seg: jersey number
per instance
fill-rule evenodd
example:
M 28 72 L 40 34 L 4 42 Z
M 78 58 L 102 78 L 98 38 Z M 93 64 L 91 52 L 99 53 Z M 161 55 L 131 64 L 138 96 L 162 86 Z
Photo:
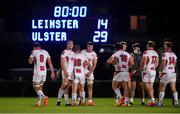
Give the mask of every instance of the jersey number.
M 40 57 L 40 62 L 44 62 L 44 55 L 42 54 L 38 57 Z M 40 69 L 41 71 L 46 69 L 45 68 L 44 66 L 40 66 Z
M 175 62 L 175 58 L 173 57 L 169 57 L 169 65 L 173 64 L 174 66 Z
M 121 62 L 127 62 L 127 55 L 120 55 L 121 59 Z
M 75 59 L 74 61 L 74 65 L 77 66 L 81 66 L 81 59 Z
M 152 56 L 152 62 L 150 63 L 155 64 L 157 60 L 157 56 Z
M 70 61 L 69 60 L 69 57 L 67 55 L 65 58 L 66 62 Z

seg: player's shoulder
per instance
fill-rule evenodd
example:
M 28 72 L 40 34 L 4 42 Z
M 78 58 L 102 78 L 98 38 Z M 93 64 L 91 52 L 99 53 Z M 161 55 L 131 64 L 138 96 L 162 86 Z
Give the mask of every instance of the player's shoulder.
M 85 50 L 87 49 L 84 49 L 80 51 L 83 53 L 88 52 Z
M 66 49 L 62 51 L 61 54 L 63 55 L 69 52 L 70 51 Z
M 131 56 L 129 52 L 125 51 L 123 53 L 127 55 Z

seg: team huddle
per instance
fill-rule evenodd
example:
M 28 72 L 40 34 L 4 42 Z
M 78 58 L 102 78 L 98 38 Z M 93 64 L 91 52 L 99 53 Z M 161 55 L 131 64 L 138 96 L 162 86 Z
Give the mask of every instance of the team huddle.
M 133 99 L 135 94 L 136 84 L 137 83 L 140 89 L 141 101 L 142 105 L 150 106 L 163 106 L 163 99 L 165 95 L 165 88 L 169 82 L 173 97 L 173 103 L 174 107 L 178 107 L 178 94 L 176 90 L 176 63 L 177 59 L 176 55 L 172 51 L 173 44 L 168 40 L 163 42 L 163 49 L 161 54 L 155 51 L 155 42 L 151 41 L 147 41 L 147 49 L 142 53 L 140 49 L 140 43 L 135 43 L 132 45 L 133 51 L 131 54 L 126 51 L 127 43 L 123 41 L 121 42 L 117 42 L 115 47 L 116 51 L 112 55 L 107 61 L 107 64 L 112 64 L 114 67 L 114 76 L 112 82 L 112 88 L 116 96 L 116 105 L 125 107 L 133 105 Z M 61 67 L 56 74 L 58 77 L 61 72 L 62 79 L 62 83 L 59 89 L 57 101 L 55 106 L 60 106 L 62 98 L 64 95 L 65 105 L 68 106 L 85 105 L 94 106 L 97 104 L 92 100 L 93 92 L 93 86 L 94 76 L 93 71 L 95 70 L 98 58 L 96 53 L 93 50 L 93 42 L 88 42 L 86 49 L 82 50 L 78 44 L 74 46 L 73 41 L 69 40 L 67 43 L 67 48 L 61 53 L 60 60 L 60 65 Z M 48 106 L 48 98 L 43 92 L 42 88 L 44 83 L 46 79 L 46 61 L 50 67 L 51 73 L 51 78 L 55 80 L 55 75 L 54 71 L 50 56 L 47 51 L 42 49 L 39 43 L 35 42 L 33 45 L 34 50 L 32 52 L 28 60 L 29 64 L 35 63 L 34 64 L 33 87 L 36 92 L 38 97 L 38 101 L 36 102 L 35 106 L 41 106 L 42 98 L 44 101 L 44 106 Z M 158 87 L 159 96 L 158 103 L 154 96 L 154 91 L 153 86 L 156 76 L 157 74 L 159 78 L 159 89 Z M 88 94 L 88 99 L 86 103 L 85 91 L 84 87 L 87 82 Z M 144 103 L 145 91 L 147 94 L 149 99 L 147 104 Z M 72 99 L 70 104 L 69 100 L 69 94 L 72 93 Z M 123 90 L 123 96 L 120 90 L 122 86 Z
M 97 55 L 93 50 L 93 42 L 88 42 L 87 45 L 87 49 L 81 50 L 80 45 L 75 45 L 74 47 L 73 41 L 69 40 L 68 42 L 67 40 L 67 48 L 61 53 L 60 62 L 61 67 L 56 74 L 57 74 L 58 77 L 61 72 L 62 78 L 62 83 L 58 93 L 58 97 L 56 105 L 59 106 L 61 105 L 61 100 L 64 94 L 65 102 L 65 106 L 86 105 L 92 106 L 96 105 L 94 101 L 93 103 L 92 97 L 93 91 L 93 84 L 94 76 L 93 72 L 96 67 L 97 61 Z M 44 99 L 44 105 L 47 106 L 48 104 L 48 97 L 43 94 L 42 88 L 44 81 L 45 83 L 46 71 L 46 62 L 44 62 L 44 60 L 46 61 L 47 59 L 51 72 L 51 78 L 54 79 L 55 77 L 51 60 L 49 55 L 48 52 L 42 49 L 39 43 L 35 42 L 33 48 L 34 46 L 34 49 L 31 54 L 29 60 L 28 60 L 30 64 L 32 64 L 34 60 L 34 68 L 33 85 L 36 92 L 38 96 L 38 100 L 36 104 L 36 106 L 41 106 L 41 99 Z M 85 102 L 85 89 L 84 91 L 85 82 L 87 82 L 88 94 L 88 100 L 89 101 Z M 69 92 L 72 88 L 72 103 L 69 102 Z M 38 78 L 35 80 L 36 76 Z M 39 72 L 34 72 L 37 71 Z

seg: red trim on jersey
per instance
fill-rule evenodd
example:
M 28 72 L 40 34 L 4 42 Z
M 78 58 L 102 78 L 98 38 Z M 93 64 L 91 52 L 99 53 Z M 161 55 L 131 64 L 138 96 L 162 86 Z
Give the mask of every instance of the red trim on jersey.
M 40 70 L 43 71 L 45 70 L 45 66 L 40 66 Z
M 154 48 L 153 47 L 149 47 L 148 50 L 154 50 Z
M 114 71 L 114 76 L 115 76 L 121 71 Z
M 142 74 L 143 76 L 143 80 L 144 78 L 147 73 L 145 72 L 143 72 Z
M 147 59 L 146 62 L 146 66 L 149 62 L 149 57 L 145 58 Z
M 81 69 L 76 69 L 76 71 L 75 69 L 76 73 L 81 73 Z

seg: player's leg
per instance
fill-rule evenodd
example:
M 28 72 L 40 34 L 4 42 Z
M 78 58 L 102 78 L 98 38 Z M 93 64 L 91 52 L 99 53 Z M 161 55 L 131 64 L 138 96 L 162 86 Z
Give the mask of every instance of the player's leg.
M 120 86 L 121 86 L 119 81 L 113 80 L 112 83 L 112 88 L 116 96 L 116 104 L 119 104 L 119 101 L 118 100 L 122 98 L 122 95 L 120 91 Z
M 122 99 L 122 95 L 120 91 L 120 88 L 121 88 L 121 82 L 122 80 L 121 80 L 120 72 L 116 72 L 114 73 L 113 81 L 112 81 L 112 88 L 114 92 L 116 94 L 116 104 L 119 104 L 119 101 L 121 101 L 124 100 Z M 120 102 L 121 103 L 121 102 Z
M 175 81 L 171 82 L 170 83 L 170 87 L 173 94 L 174 101 L 174 105 L 173 103 L 174 107 L 178 107 L 178 94 L 176 89 L 176 85 Z
M 133 105 L 133 99 L 135 95 L 136 83 L 136 81 L 132 80 L 130 81 L 131 87 L 129 92 L 130 96 L 130 100 L 129 98 L 130 101 L 130 104 Z
M 37 93 L 38 99 L 37 103 L 34 105 L 38 106 L 42 105 L 41 104 L 42 97 L 44 100 L 46 97 L 43 92 L 42 90 L 44 82 L 45 82 L 46 78 L 46 76 L 44 76 L 34 75 L 33 78 L 33 87 L 36 93 Z M 45 106 L 47 106 L 46 104 Z
M 85 94 L 84 87 L 84 83 L 80 83 L 80 87 L 79 90 L 80 88 L 79 92 L 80 90 L 80 95 L 81 101 L 80 105 L 85 105 Z
M 144 86 L 142 80 L 142 74 L 140 73 L 136 73 L 138 74 L 137 77 L 137 81 L 136 79 L 138 86 L 138 87 L 140 91 L 141 105 L 145 105 L 145 93 Z
M 41 102 L 42 98 L 41 94 L 40 83 L 36 82 L 33 82 L 33 87 L 36 93 L 37 93 L 37 97 L 38 99 L 35 105 L 36 106 L 41 106 Z
M 69 102 L 69 92 L 71 89 L 72 85 L 72 81 L 70 79 L 69 82 L 68 86 L 65 90 L 64 92 L 65 106 L 70 106 L 71 104 Z
M 72 105 L 75 106 L 76 105 L 77 93 L 78 85 L 79 81 L 76 77 L 73 81 L 72 86 Z
M 124 100 L 123 104 L 120 106 L 128 106 L 129 100 L 129 87 L 128 83 L 130 82 L 127 81 L 122 81 L 122 83 L 124 90 L 124 95 L 123 95 L 125 99 Z
M 163 99 L 165 95 L 165 89 L 167 85 L 167 83 L 162 81 L 159 83 L 159 101 L 158 105 L 161 106 L 162 106 L 163 102 Z
M 61 86 L 58 92 L 58 96 L 56 105 L 59 106 L 60 106 L 61 100 L 65 90 L 68 86 L 69 82 L 69 81 L 68 77 L 64 77 L 62 81 L 62 82 Z
M 93 82 L 94 84 L 93 80 L 89 79 L 87 81 L 88 95 L 88 100 L 87 105 L 97 105 L 93 102 L 92 98 L 93 94 Z
M 140 89 L 141 104 L 144 105 L 145 105 L 145 94 L 143 82 L 141 81 L 142 82 L 138 82 L 138 85 Z

